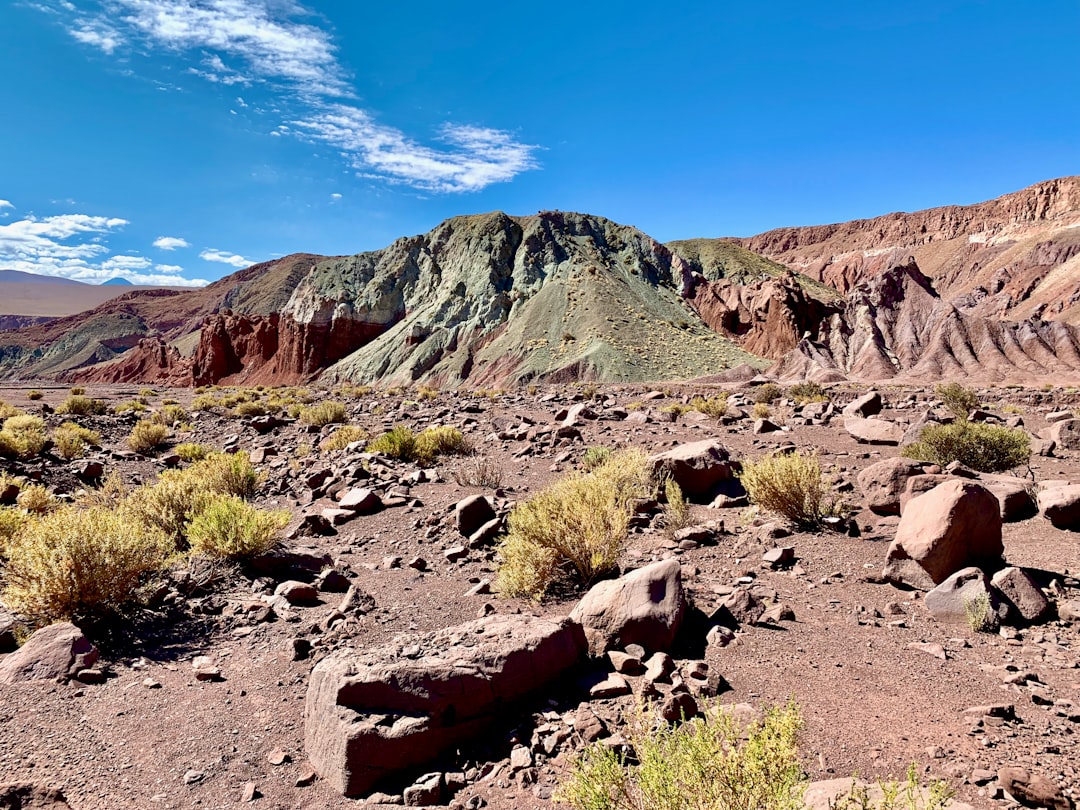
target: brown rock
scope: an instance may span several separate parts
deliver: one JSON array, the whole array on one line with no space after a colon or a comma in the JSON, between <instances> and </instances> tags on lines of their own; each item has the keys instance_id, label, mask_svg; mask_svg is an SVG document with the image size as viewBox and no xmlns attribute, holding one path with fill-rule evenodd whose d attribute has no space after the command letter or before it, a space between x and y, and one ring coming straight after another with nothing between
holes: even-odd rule
<instances>
[{"instance_id":1,"label":"brown rock","mask_svg":"<svg viewBox=\"0 0 1080 810\"><path fill-rule=\"evenodd\" d=\"M1050 428L1048 438L1056 444L1057 448L1068 450L1075 450L1080 449L1080 419L1073 418L1055 422Z\"/></svg>"},{"instance_id":2,"label":"brown rock","mask_svg":"<svg viewBox=\"0 0 1080 810\"><path fill-rule=\"evenodd\" d=\"M479 530L497 517L494 507L488 498L482 495L475 495L464 499L455 505L455 515L456 525L459 533L466 537L471 537Z\"/></svg>"},{"instance_id":3,"label":"brown rock","mask_svg":"<svg viewBox=\"0 0 1080 810\"><path fill-rule=\"evenodd\" d=\"M934 584L939 584L956 571L969 566L998 568L1004 551L1002 540L1002 523L998 501L988 490L971 481L956 479L942 484L925 494L911 501L900 521L895 538L889 549L884 575L889 580L903 583L901 562L912 559L924 570Z\"/></svg>"},{"instance_id":4,"label":"brown rock","mask_svg":"<svg viewBox=\"0 0 1080 810\"><path fill-rule=\"evenodd\" d=\"M1038 502L1039 508L1045 518L1049 520L1056 528L1067 530L1075 530L1080 529L1080 485L1068 485L1041 490L1038 495Z\"/></svg>"},{"instance_id":5,"label":"brown rock","mask_svg":"<svg viewBox=\"0 0 1080 810\"><path fill-rule=\"evenodd\" d=\"M1049 617L1052 612L1052 607L1049 601L1031 578L1023 569L1016 567L1006 567L995 573L991 581L992 585L1013 605L1021 618L1027 622L1036 623Z\"/></svg>"},{"instance_id":6,"label":"brown rock","mask_svg":"<svg viewBox=\"0 0 1080 810\"><path fill-rule=\"evenodd\" d=\"M870 419L850 416L844 418L844 427L848 434L859 443L879 445L899 445L903 437L903 431L894 423L880 419Z\"/></svg>"},{"instance_id":7,"label":"brown rock","mask_svg":"<svg viewBox=\"0 0 1080 810\"><path fill-rule=\"evenodd\" d=\"M998 781L1004 790L1022 803L1051 810L1071 810L1074 806L1072 800L1065 796L1060 787L1041 774L1031 772L1024 768L1012 766L1001 767L998 773Z\"/></svg>"},{"instance_id":8,"label":"brown rock","mask_svg":"<svg viewBox=\"0 0 1080 810\"><path fill-rule=\"evenodd\" d=\"M21 648L7 656L0 664L0 684L11 684L25 681L67 679L74 677L80 670L91 668L98 658L98 651L75 625L65 622L47 626L34 632Z\"/></svg>"},{"instance_id":9,"label":"brown rock","mask_svg":"<svg viewBox=\"0 0 1080 810\"><path fill-rule=\"evenodd\" d=\"M857 480L859 489L863 492L865 507L878 514L901 514L901 496L909 479L922 474L926 465L922 462L899 457L882 460L867 467L860 472Z\"/></svg>"},{"instance_id":10,"label":"brown rock","mask_svg":"<svg viewBox=\"0 0 1080 810\"><path fill-rule=\"evenodd\" d=\"M649 459L654 477L666 472L678 484L687 497L712 497L723 483L732 480L734 474L728 451L716 440L704 440L678 446L668 451L654 455Z\"/></svg>"}]
</instances>

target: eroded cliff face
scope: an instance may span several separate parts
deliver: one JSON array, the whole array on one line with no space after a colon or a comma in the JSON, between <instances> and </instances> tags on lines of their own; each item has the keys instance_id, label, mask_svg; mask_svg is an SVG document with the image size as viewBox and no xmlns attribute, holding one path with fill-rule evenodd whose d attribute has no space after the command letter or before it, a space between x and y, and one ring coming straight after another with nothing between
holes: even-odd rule
<instances>
[{"instance_id":1,"label":"eroded cliff face","mask_svg":"<svg viewBox=\"0 0 1080 810\"><path fill-rule=\"evenodd\" d=\"M822 321L815 337L802 339L770 372L783 380L810 379L822 381L849 379L866 381L927 382L972 378L984 384L1030 383L1052 379L1059 383L1080 380L1080 327L1033 318L1018 322L986 317L961 308L939 296L932 282L912 259L860 284L849 296L845 307Z\"/></svg>"},{"instance_id":2,"label":"eroded cliff face","mask_svg":"<svg viewBox=\"0 0 1080 810\"><path fill-rule=\"evenodd\" d=\"M830 285L845 293L913 256L944 298L955 299L967 310L992 317L1019 319L1038 313L1050 319L1080 321L1080 176L1050 180L987 202L965 206L949 206L910 213L896 213L874 218L830 225L775 230L737 241L747 248Z\"/></svg>"}]
</instances>

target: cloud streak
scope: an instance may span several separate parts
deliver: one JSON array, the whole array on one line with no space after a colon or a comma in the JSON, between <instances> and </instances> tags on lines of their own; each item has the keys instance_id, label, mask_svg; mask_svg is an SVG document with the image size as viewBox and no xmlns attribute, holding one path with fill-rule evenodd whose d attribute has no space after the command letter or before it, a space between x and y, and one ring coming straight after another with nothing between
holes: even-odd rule
<instances>
[{"instance_id":1,"label":"cloud streak","mask_svg":"<svg viewBox=\"0 0 1080 810\"><path fill-rule=\"evenodd\" d=\"M152 242L152 246L159 249L167 251L172 251L181 248L187 248L191 247L190 243L183 238L177 237L160 236Z\"/></svg>"},{"instance_id":2,"label":"cloud streak","mask_svg":"<svg viewBox=\"0 0 1080 810\"><path fill-rule=\"evenodd\" d=\"M332 146L359 175L434 193L474 192L539 167L535 157L537 146L519 142L511 132L495 128L443 123L429 144L376 120L374 114L350 101L356 95L339 60L332 34L312 22L313 14L291 0L81 0L42 0L50 11L60 18L74 38L109 55L149 48L165 50L191 62L188 72L220 85L266 83L287 94L299 112L272 132Z\"/></svg>"},{"instance_id":3,"label":"cloud streak","mask_svg":"<svg viewBox=\"0 0 1080 810\"><path fill-rule=\"evenodd\" d=\"M0 268L51 276L57 276L90 283L98 283L119 276L138 284L165 284L175 286L203 286L208 282L200 279L186 279L152 266L152 262L145 257L122 254L113 256L105 241L129 223L124 219L82 214L64 214L41 218L29 216L0 226Z\"/></svg>"},{"instance_id":4,"label":"cloud streak","mask_svg":"<svg viewBox=\"0 0 1080 810\"><path fill-rule=\"evenodd\" d=\"M254 263L239 255L218 249L208 248L200 252L199 257L205 261L225 264L237 268L244 268L249 266Z\"/></svg>"}]
</instances>

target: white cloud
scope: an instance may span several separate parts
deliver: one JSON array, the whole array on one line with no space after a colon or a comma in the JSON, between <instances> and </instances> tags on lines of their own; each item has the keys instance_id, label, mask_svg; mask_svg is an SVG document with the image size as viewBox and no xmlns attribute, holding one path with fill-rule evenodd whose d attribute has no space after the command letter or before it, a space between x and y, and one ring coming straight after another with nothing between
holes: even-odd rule
<instances>
[{"instance_id":1,"label":"white cloud","mask_svg":"<svg viewBox=\"0 0 1080 810\"><path fill-rule=\"evenodd\" d=\"M153 247L163 250L170 251L180 248L187 248L191 247L190 243L185 239L177 237L160 236L152 242Z\"/></svg>"},{"instance_id":2,"label":"white cloud","mask_svg":"<svg viewBox=\"0 0 1080 810\"><path fill-rule=\"evenodd\" d=\"M136 284L167 284L175 286L203 286L208 282L201 279L184 279L163 271L149 272L153 263L145 257L123 254L113 255L104 240L129 223L123 219L81 214L66 214L41 218L31 216L0 226L0 268L44 275L59 276L89 283L99 283L120 275Z\"/></svg>"},{"instance_id":3,"label":"white cloud","mask_svg":"<svg viewBox=\"0 0 1080 810\"><path fill-rule=\"evenodd\" d=\"M226 264L238 268L244 268L250 266L252 262L236 254L211 248L203 250L199 255L200 258L206 261Z\"/></svg>"},{"instance_id":4,"label":"white cloud","mask_svg":"<svg viewBox=\"0 0 1080 810\"><path fill-rule=\"evenodd\" d=\"M177 275L182 273L184 268L178 265L160 264L155 264L154 269L160 273L171 275Z\"/></svg>"},{"instance_id":5,"label":"white cloud","mask_svg":"<svg viewBox=\"0 0 1080 810\"><path fill-rule=\"evenodd\" d=\"M335 192L330 195L331 199L337 201L337 200L341 200L343 196L341 193L337 193Z\"/></svg>"},{"instance_id":6,"label":"white cloud","mask_svg":"<svg viewBox=\"0 0 1080 810\"><path fill-rule=\"evenodd\" d=\"M14 209L14 205L8 200L0 199L0 209L10 208Z\"/></svg>"},{"instance_id":7,"label":"white cloud","mask_svg":"<svg viewBox=\"0 0 1080 810\"><path fill-rule=\"evenodd\" d=\"M431 192L449 193L478 191L494 183L509 181L522 172L537 168L536 146L518 142L512 133L501 129L447 123L438 128L434 146L422 142L395 128L377 122L373 113L340 101L356 96L337 57L332 33L308 21L314 15L294 0L82 0L77 7L66 0L39 0L52 13L66 21L69 31L79 40L111 53L123 45L165 49L195 63L187 71L219 85L270 83L301 111L291 125L279 125L269 133L277 138L284 134L334 146L360 175Z\"/></svg>"}]
</instances>

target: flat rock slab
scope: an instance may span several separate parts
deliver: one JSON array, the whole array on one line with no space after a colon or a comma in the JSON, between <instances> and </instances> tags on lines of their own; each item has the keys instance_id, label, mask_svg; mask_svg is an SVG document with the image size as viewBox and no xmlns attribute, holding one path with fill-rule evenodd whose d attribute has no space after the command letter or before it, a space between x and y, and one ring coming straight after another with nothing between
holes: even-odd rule
<instances>
[{"instance_id":1,"label":"flat rock slab","mask_svg":"<svg viewBox=\"0 0 1080 810\"><path fill-rule=\"evenodd\" d=\"M904 431L897 425L887 420L865 418L854 416L844 416L844 427L850 436L860 443L880 445L899 445L904 437Z\"/></svg>"},{"instance_id":2,"label":"flat rock slab","mask_svg":"<svg viewBox=\"0 0 1080 810\"><path fill-rule=\"evenodd\" d=\"M527 616L497 614L458 626L428 633L399 636L386 646L360 653L338 653L318 663L310 676L305 715L307 755L319 774L345 796L360 796L370 791L380 780L396 772L420 767L441 753L482 733L493 721L506 718L508 706L548 686L583 660L586 644L582 628L569 620L555 621Z\"/></svg>"}]
</instances>

